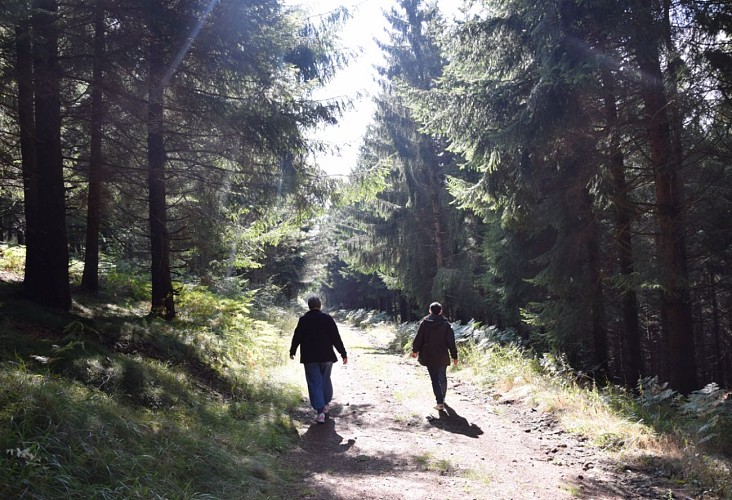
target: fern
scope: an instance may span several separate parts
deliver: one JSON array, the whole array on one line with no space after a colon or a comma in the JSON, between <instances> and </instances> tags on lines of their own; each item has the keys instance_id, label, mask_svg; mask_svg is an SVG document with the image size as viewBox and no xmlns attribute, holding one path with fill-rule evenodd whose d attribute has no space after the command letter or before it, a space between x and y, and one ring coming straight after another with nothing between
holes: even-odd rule
<instances>
[{"instance_id":1,"label":"fern","mask_svg":"<svg viewBox=\"0 0 732 500\"><path fill-rule=\"evenodd\" d=\"M686 402L681 407L682 412L691 419L691 429L696 439L696 444L701 444L722 436L726 437L723 430L729 427L732 420L732 403L727 399L728 393L720 388L716 383L710 383L702 389L694 392L689 395Z\"/></svg>"}]
</instances>

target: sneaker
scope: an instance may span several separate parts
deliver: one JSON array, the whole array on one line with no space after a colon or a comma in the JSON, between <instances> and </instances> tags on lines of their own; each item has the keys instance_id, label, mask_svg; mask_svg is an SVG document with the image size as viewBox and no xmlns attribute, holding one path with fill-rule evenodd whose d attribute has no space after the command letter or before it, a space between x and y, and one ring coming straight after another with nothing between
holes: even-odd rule
<instances>
[{"instance_id":1,"label":"sneaker","mask_svg":"<svg viewBox=\"0 0 732 500\"><path fill-rule=\"evenodd\" d=\"M436 410L440 411L444 411L444 404L437 404L435 407Z\"/></svg>"},{"instance_id":2,"label":"sneaker","mask_svg":"<svg viewBox=\"0 0 732 500\"><path fill-rule=\"evenodd\" d=\"M322 411L324 414L328 414L330 411L330 409L329 404L326 404L323 409Z\"/></svg>"},{"instance_id":3,"label":"sneaker","mask_svg":"<svg viewBox=\"0 0 732 500\"><path fill-rule=\"evenodd\" d=\"M324 424L325 422L325 414L323 413L318 413L317 418L316 416L315 422L319 424Z\"/></svg>"}]
</instances>

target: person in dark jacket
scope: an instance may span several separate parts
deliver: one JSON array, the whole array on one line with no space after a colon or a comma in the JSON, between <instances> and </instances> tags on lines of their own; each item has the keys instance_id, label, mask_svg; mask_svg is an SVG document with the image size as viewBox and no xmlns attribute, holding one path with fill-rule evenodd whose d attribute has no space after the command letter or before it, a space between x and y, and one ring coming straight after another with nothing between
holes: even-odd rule
<instances>
[{"instance_id":1,"label":"person in dark jacket","mask_svg":"<svg viewBox=\"0 0 732 500\"><path fill-rule=\"evenodd\" d=\"M317 413L316 423L324 423L333 394L331 379L332 364L337 361L334 348L340 353L344 365L348 363L347 353L340 336L336 323L331 316L321 311L321 302L318 297L313 296L308 299L309 311L300 318L294 332L290 349L290 359L294 359L296 351L300 347L300 361L304 366L310 402Z\"/></svg>"},{"instance_id":2,"label":"person in dark jacket","mask_svg":"<svg viewBox=\"0 0 732 500\"><path fill-rule=\"evenodd\" d=\"M420 364L426 366L430 377L437 404L435 408L439 411L444 410L444 405L447 388L447 377L446 372L451 358L456 367L458 363L458 355L453 331L449 323L442 313L442 307L440 303L434 301L429 308L430 314L424 318L420 324L412 345L412 357L418 357Z\"/></svg>"}]
</instances>

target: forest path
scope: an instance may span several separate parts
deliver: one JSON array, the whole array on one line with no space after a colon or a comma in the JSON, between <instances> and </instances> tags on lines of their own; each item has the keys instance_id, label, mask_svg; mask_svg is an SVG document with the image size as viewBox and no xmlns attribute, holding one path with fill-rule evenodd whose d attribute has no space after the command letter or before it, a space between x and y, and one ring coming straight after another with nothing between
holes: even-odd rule
<instances>
[{"instance_id":1,"label":"forest path","mask_svg":"<svg viewBox=\"0 0 732 500\"><path fill-rule=\"evenodd\" d=\"M282 458L303 480L296 490L287 492L287 498L330 499L561 499L575 498L612 499L667 498L669 490L637 473L611 463L604 453L556 428L549 415L509 402L497 403L489 393L461 379L459 370L448 369L447 409L443 413L433 409L435 404L427 371L414 360L389 353L384 340L358 329L341 326L340 331L349 355L349 365L335 364L333 371L334 398L330 417L325 424L314 424L314 412L305 400L293 417L300 435L299 445Z\"/></svg>"}]
</instances>

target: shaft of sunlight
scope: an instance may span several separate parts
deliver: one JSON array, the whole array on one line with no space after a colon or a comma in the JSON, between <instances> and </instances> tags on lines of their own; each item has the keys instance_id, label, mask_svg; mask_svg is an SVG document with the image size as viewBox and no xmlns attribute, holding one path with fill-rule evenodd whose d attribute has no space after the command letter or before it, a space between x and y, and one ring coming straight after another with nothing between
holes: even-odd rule
<instances>
[{"instance_id":1,"label":"shaft of sunlight","mask_svg":"<svg viewBox=\"0 0 732 500\"><path fill-rule=\"evenodd\" d=\"M202 29L203 24L208 17L219 0L210 0L210 1L205 10L192 29L190 33L172 61L161 82L161 87L165 88L168 84L183 59L190 49L193 43Z\"/></svg>"}]
</instances>

